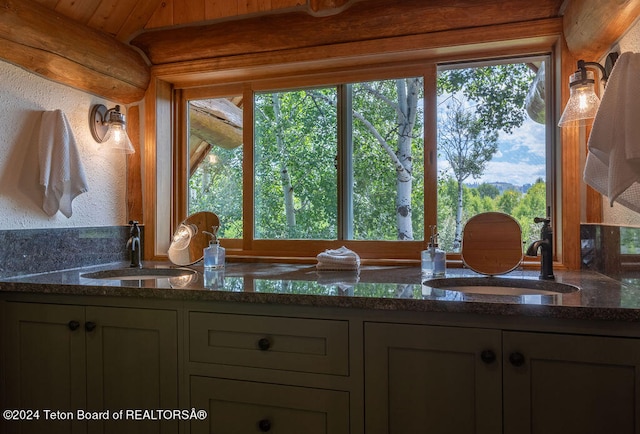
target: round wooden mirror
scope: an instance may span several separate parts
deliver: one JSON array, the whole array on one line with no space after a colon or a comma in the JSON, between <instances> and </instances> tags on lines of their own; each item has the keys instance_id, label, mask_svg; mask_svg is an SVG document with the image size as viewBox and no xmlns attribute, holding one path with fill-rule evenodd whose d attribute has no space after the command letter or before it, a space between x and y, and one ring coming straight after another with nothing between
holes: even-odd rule
<instances>
[{"instance_id":1,"label":"round wooden mirror","mask_svg":"<svg viewBox=\"0 0 640 434\"><path fill-rule=\"evenodd\" d=\"M462 261L467 267L476 272L487 275L496 275L508 273L518 267L522 260L523 254L522 234L520 225L514 218L506 214L497 212L489 212L479 214L469 219L464 227L461 251Z\"/></svg>"},{"instance_id":2,"label":"round wooden mirror","mask_svg":"<svg viewBox=\"0 0 640 434\"><path fill-rule=\"evenodd\" d=\"M204 231L212 232L212 226L219 226L220 222L218 216L213 213L204 211L193 214L186 219L179 225L174 234L168 253L169 260L173 263L180 266L191 265L203 259L203 249L209 245L210 238Z\"/></svg>"}]
</instances>

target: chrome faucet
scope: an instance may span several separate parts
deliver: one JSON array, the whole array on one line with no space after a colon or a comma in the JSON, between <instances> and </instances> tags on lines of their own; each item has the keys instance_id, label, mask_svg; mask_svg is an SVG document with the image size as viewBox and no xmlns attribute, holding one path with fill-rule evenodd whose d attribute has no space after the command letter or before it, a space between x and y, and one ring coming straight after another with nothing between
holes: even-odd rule
<instances>
[{"instance_id":1,"label":"chrome faucet","mask_svg":"<svg viewBox=\"0 0 640 434\"><path fill-rule=\"evenodd\" d=\"M547 218L542 218L536 217L534 220L535 223L543 223L540 234L540 239L532 243L528 248L525 255L534 256L538 256L538 250L541 250L541 270L539 279L550 280L556 279L553 272L553 232L550 224L549 209Z\"/></svg>"},{"instance_id":2,"label":"chrome faucet","mask_svg":"<svg viewBox=\"0 0 640 434\"><path fill-rule=\"evenodd\" d=\"M129 250L131 263L130 262L130 267L142 268L141 254L141 250L140 229L138 226L139 221L129 221L130 226L131 224L130 237L127 242L126 248Z\"/></svg>"}]
</instances>

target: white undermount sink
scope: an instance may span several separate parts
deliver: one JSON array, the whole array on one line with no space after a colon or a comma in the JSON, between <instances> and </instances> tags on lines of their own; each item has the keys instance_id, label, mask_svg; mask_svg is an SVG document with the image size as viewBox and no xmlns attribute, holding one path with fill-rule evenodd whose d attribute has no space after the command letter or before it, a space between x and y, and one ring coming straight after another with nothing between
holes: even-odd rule
<instances>
[{"instance_id":1,"label":"white undermount sink","mask_svg":"<svg viewBox=\"0 0 640 434\"><path fill-rule=\"evenodd\" d=\"M464 293L517 296L528 295L553 295L573 293L580 290L577 286L548 280L518 279L510 278L485 277L460 277L456 278L437 278L424 281L424 285L433 288Z\"/></svg>"}]
</instances>

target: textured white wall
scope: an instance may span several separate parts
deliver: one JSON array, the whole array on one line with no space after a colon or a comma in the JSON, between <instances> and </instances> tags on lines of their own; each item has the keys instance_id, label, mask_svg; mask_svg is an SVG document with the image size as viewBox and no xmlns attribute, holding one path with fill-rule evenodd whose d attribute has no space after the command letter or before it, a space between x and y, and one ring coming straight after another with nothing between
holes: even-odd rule
<instances>
[{"instance_id":1,"label":"textured white wall","mask_svg":"<svg viewBox=\"0 0 640 434\"><path fill-rule=\"evenodd\" d=\"M604 223L608 224L630 226L640 226L640 214L630 210L616 203L611 207L606 196L603 200L603 217ZM613 46L621 53L626 52L640 52L640 21L636 21L634 25L629 28L618 42L617 46Z\"/></svg>"},{"instance_id":2,"label":"textured white wall","mask_svg":"<svg viewBox=\"0 0 640 434\"><path fill-rule=\"evenodd\" d=\"M103 154L98 152L97 145L89 130L88 122L90 106L99 102L110 108L115 105L97 97L48 80L8 63L0 60L0 229L18 229L121 225L126 224L126 157L121 154ZM37 155L36 126L42 111L60 109L65 113L75 137L88 182L89 191L78 196L73 202L73 215L69 219L59 212L50 218L40 209L41 201L36 198L40 193L26 187L36 183L33 156Z\"/></svg>"}]
</instances>

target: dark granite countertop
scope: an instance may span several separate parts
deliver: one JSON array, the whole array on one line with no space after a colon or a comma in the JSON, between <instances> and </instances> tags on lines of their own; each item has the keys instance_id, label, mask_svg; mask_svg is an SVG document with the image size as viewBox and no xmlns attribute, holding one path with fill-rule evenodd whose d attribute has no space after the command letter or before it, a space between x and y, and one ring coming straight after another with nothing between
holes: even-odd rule
<instances>
[{"instance_id":1,"label":"dark granite countertop","mask_svg":"<svg viewBox=\"0 0 640 434\"><path fill-rule=\"evenodd\" d=\"M195 272L183 276L144 280L97 279L83 276L97 271L128 269L128 263L113 263L104 265L0 279L0 292L9 292L74 295L133 297L190 301L214 301L283 304L381 310L432 312L457 312L512 316L517 315L558 318L631 321L640 321L640 288L625 284L594 272L556 272L556 282L577 286L579 291L559 294L499 295L468 293L451 290L432 288L427 281L423 282L419 267L403 266L363 266L359 271L317 272L314 265L267 263L228 263L223 271L205 271L202 266L183 267ZM503 277L482 277L489 284L506 279L537 280L538 273L534 271L514 271ZM448 269L447 277L478 278L477 274L465 269ZM179 268L167 263L145 263L145 268Z\"/></svg>"}]
</instances>

